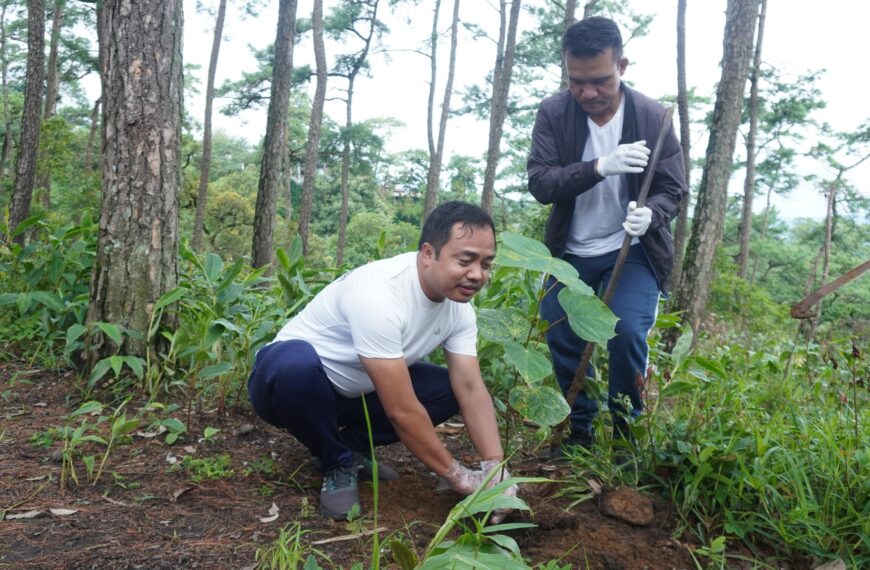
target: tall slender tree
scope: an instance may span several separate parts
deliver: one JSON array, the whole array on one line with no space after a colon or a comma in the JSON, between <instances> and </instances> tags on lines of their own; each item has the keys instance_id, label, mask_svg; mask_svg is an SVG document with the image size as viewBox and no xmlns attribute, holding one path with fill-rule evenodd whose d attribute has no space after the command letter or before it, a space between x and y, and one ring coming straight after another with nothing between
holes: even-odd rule
<instances>
[{"instance_id":1,"label":"tall slender tree","mask_svg":"<svg viewBox=\"0 0 870 570\"><path fill-rule=\"evenodd\" d=\"M227 0L220 0L215 19L215 25L206 86L206 91L202 151L193 233L191 243L193 248L197 251L201 249L204 226L205 209L208 195L208 186L210 174L212 147L212 120L215 77L222 39L226 12Z\"/></svg>"},{"instance_id":2,"label":"tall slender tree","mask_svg":"<svg viewBox=\"0 0 870 570\"><path fill-rule=\"evenodd\" d=\"M119 351L133 355L145 355L148 346L144 339L157 299L177 285L178 213L182 103L182 0L107 0L98 4L98 32L102 86L102 194L98 242L92 275L87 322L111 322L143 334L143 338L125 337L122 347L116 347L101 333L90 337L85 357L90 368L98 359Z\"/></svg>"},{"instance_id":3,"label":"tall slender tree","mask_svg":"<svg viewBox=\"0 0 870 570\"><path fill-rule=\"evenodd\" d=\"M9 228L10 232L29 216L36 175L42 108L42 95L44 75L44 39L45 15L42 0L28 0L28 48L24 106L22 121L22 128L18 159L16 163L16 174L9 215ZM24 237L23 233L19 233L14 240L23 245Z\"/></svg>"},{"instance_id":4,"label":"tall slender tree","mask_svg":"<svg viewBox=\"0 0 870 570\"><path fill-rule=\"evenodd\" d=\"M511 0L509 12L506 0L500 0L500 26L495 65L493 71L493 80L487 156L484 177L481 206L488 213L492 214L495 182L500 154L500 147L505 119L507 114L507 105L515 56L517 27L522 0Z\"/></svg>"},{"instance_id":5,"label":"tall slender tree","mask_svg":"<svg viewBox=\"0 0 870 570\"><path fill-rule=\"evenodd\" d=\"M49 54L46 69L45 94L43 114L42 119L43 123L55 116L56 112L59 93L59 77L60 73L58 59L61 29L63 23L66 0L54 0L52 8L52 23L49 36ZM36 184L37 194L41 196L42 205L47 211L51 206L51 174L45 154L46 150L40 150L40 157L38 162L42 163L42 167L38 168Z\"/></svg>"},{"instance_id":6,"label":"tall slender tree","mask_svg":"<svg viewBox=\"0 0 870 570\"><path fill-rule=\"evenodd\" d=\"M746 278L748 269L750 242L753 214L753 203L756 190L756 147L759 112L759 98L758 87L761 71L764 30L766 15L767 0L760 0L760 7L752 68L749 79L750 83L749 114L749 127L746 139L746 173L744 183L744 192L740 228L739 251L737 261L738 275L742 278Z\"/></svg>"},{"instance_id":7,"label":"tall slender tree","mask_svg":"<svg viewBox=\"0 0 870 570\"><path fill-rule=\"evenodd\" d=\"M688 228L688 213L691 200L691 156L689 104L686 71L686 32L685 27L687 0L678 0L677 23L677 103L680 128L680 140L683 156L686 185L689 189L689 193L682 200L675 225L674 239L675 257L674 266L671 277L671 283L675 284L679 282L681 274Z\"/></svg>"},{"instance_id":8,"label":"tall slender tree","mask_svg":"<svg viewBox=\"0 0 870 570\"><path fill-rule=\"evenodd\" d=\"M7 27L8 21L8 2L3 2L0 5L0 95L3 99L3 121L4 133L2 145L0 149L0 177L5 176L7 159L12 149L13 144L12 127L12 118L9 103L8 66L9 68Z\"/></svg>"},{"instance_id":9,"label":"tall slender tree","mask_svg":"<svg viewBox=\"0 0 870 570\"><path fill-rule=\"evenodd\" d=\"M441 108L437 137L434 131L434 105L436 86L437 62L438 27L440 0L436 0L432 27L430 57L430 81L427 114L427 126L429 157L429 163L423 213L421 220L421 225L436 206L443 160L443 153L455 73L456 57L458 41L459 13L460 0L454 0L453 13L451 24L451 30L450 51L447 76Z\"/></svg>"},{"instance_id":10,"label":"tall slender tree","mask_svg":"<svg viewBox=\"0 0 870 570\"><path fill-rule=\"evenodd\" d=\"M377 17L379 0L347 0L331 14L328 28L333 36L340 40L348 34L362 41L362 45L357 51L339 56L337 68L332 74L347 79L345 103L345 121L342 138L341 181L341 204L339 216L338 237L336 256L337 265L343 264L347 225L349 214L349 186L353 120L353 101L355 82L359 75L368 65L368 57L375 38L380 36L385 28Z\"/></svg>"},{"instance_id":11,"label":"tall slender tree","mask_svg":"<svg viewBox=\"0 0 870 570\"><path fill-rule=\"evenodd\" d=\"M301 238L303 249L303 253L307 255L309 248L309 231L318 161L323 119L323 113L327 87L328 73L324 41L323 14L323 0L315 0L312 13L312 31L316 71L316 84L309 122L308 136L301 197L299 211L299 234Z\"/></svg>"},{"instance_id":12,"label":"tall slender tree","mask_svg":"<svg viewBox=\"0 0 870 570\"><path fill-rule=\"evenodd\" d=\"M295 32L295 24L297 0L280 0L271 90L268 115L257 195L252 246L252 263L254 267L260 267L271 263L273 254L273 239L277 197L282 185L282 168L287 145L287 128L292 66L292 55Z\"/></svg>"},{"instance_id":13,"label":"tall slender tree","mask_svg":"<svg viewBox=\"0 0 870 570\"><path fill-rule=\"evenodd\" d=\"M752 55L753 40L758 14L758 0L728 0L726 16L722 70L718 88L697 205L680 282L675 290L674 302L676 309L685 311L684 318L698 333L703 316L713 272L713 263L723 232L727 187L730 176L745 87Z\"/></svg>"}]
</instances>

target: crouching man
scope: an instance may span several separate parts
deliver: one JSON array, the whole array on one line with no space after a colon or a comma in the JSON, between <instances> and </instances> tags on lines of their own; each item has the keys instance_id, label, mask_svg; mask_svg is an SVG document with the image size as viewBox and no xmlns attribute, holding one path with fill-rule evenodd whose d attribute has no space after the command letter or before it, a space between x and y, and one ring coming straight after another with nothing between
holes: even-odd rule
<instances>
[{"instance_id":1,"label":"crouching man","mask_svg":"<svg viewBox=\"0 0 870 570\"><path fill-rule=\"evenodd\" d=\"M359 501L357 476L371 477L371 461L363 401L367 407L375 447L401 441L415 457L447 481L455 492L471 495L503 457L492 399L483 381L476 356L477 319L469 301L485 285L496 252L494 223L488 214L476 206L454 200L435 209L425 223L417 251L374 262L351 271L327 286L296 316L283 327L274 340L259 351L247 386L254 411L268 423L285 429L302 442L319 461L324 478L319 502L322 515L342 520ZM458 462L445 447L433 427L460 412L472 442L480 456L480 469L469 469ZM420 361L438 347L443 345L447 368ZM395 479L399 475L387 466L379 465L380 479ZM502 469L492 480L499 481L509 475Z\"/></svg>"}]
</instances>

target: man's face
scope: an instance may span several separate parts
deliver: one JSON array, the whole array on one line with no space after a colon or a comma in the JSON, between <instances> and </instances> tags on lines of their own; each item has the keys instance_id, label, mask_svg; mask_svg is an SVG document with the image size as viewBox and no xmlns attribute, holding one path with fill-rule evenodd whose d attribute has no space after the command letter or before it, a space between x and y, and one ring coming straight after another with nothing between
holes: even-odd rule
<instances>
[{"instance_id":1,"label":"man's face","mask_svg":"<svg viewBox=\"0 0 870 570\"><path fill-rule=\"evenodd\" d=\"M618 109L620 102L620 79L626 68L629 61L624 57L615 59L612 48L608 48L605 52L593 57L574 57L567 50L565 54L565 63L568 75L569 89L572 95L582 108L597 124L602 125L611 119Z\"/></svg>"},{"instance_id":2,"label":"man's face","mask_svg":"<svg viewBox=\"0 0 870 570\"><path fill-rule=\"evenodd\" d=\"M424 294L433 302L442 302L445 298L457 302L467 302L486 284L495 254L495 237L490 226L464 227L460 222L452 227L450 238L437 255L432 244L424 243L420 251L419 277Z\"/></svg>"}]
</instances>

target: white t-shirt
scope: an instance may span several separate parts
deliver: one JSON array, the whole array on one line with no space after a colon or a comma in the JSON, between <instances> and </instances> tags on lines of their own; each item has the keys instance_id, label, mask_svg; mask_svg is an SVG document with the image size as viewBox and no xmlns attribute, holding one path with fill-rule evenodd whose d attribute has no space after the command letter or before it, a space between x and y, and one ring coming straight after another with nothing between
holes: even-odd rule
<instances>
[{"instance_id":1,"label":"white t-shirt","mask_svg":"<svg viewBox=\"0 0 870 570\"><path fill-rule=\"evenodd\" d=\"M298 314L281 329L273 342L294 339L304 340L312 344L320 357L327 376L342 395L353 397L373 392L374 386L358 357L392 359L403 358L409 367L429 354L441 344L450 353L476 356L477 325L474 311L470 304L446 300L436 303L427 298L421 287L416 266L417 252L409 252L392 258L369 263L342 276L327 286Z\"/></svg>"},{"instance_id":2,"label":"white t-shirt","mask_svg":"<svg viewBox=\"0 0 870 570\"><path fill-rule=\"evenodd\" d=\"M592 188L576 198L572 225L566 245L567 252L582 257L591 257L605 254L621 248L625 233L622 224L625 220L629 199L628 193L623 175L606 177ZM623 96L617 111L608 123L599 127L591 118L587 117L588 130L589 134L582 157L582 161L590 161L607 155L617 149L623 128L625 97Z\"/></svg>"}]
</instances>

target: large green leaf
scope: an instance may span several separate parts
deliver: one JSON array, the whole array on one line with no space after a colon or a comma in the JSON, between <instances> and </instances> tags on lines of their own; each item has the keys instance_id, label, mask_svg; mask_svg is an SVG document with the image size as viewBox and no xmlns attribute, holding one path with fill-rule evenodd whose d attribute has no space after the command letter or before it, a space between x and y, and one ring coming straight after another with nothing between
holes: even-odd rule
<instances>
[{"instance_id":1,"label":"large green leaf","mask_svg":"<svg viewBox=\"0 0 870 570\"><path fill-rule=\"evenodd\" d=\"M516 341L528 336L529 324L528 319L525 313L516 307L508 307L497 309L487 308L478 310L477 323L481 336L490 342L502 343L512 340Z\"/></svg>"},{"instance_id":2,"label":"large green leaf","mask_svg":"<svg viewBox=\"0 0 870 570\"><path fill-rule=\"evenodd\" d=\"M587 295L580 289L573 287L566 287L559 292L558 297L560 303L566 313L570 327L582 339L597 343L604 343L615 335L615 326L619 320L599 298L593 295Z\"/></svg>"},{"instance_id":3,"label":"large green leaf","mask_svg":"<svg viewBox=\"0 0 870 570\"><path fill-rule=\"evenodd\" d=\"M516 368L524 379L530 383L534 383L539 381L548 376L552 370L551 362L549 358L533 349L529 349L516 342L510 341L506 341L504 347L506 360Z\"/></svg>"},{"instance_id":4,"label":"large green leaf","mask_svg":"<svg viewBox=\"0 0 870 570\"><path fill-rule=\"evenodd\" d=\"M501 235L501 243L495 263L502 266L515 267L545 273L552 275L562 282L569 283L578 280L578 273L570 264L561 259L553 258L545 245L538 241L521 235L503 231Z\"/></svg>"},{"instance_id":5,"label":"large green leaf","mask_svg":"<svg viewBox=\"0 0 870 570\"><path fill-rule=\"evenodd\" d=\"M561 392L548 386L538 385L528 386L530 385L521 384L514 387L510 392L509 399L511 406L525 418L543 427L549 427L557 425L568 416L570 409Z\"/></svg>"},{"instance_id":6,"label":"large green leaf","mask_svg":"<svg viewBox=\"0 0 870 570\"><path fill-rule=\"evenodd\" d=\"M226 373L232 369L232 364L228 362L220 362L206 367L201 370L198 375L199 379L203 380L207 380Z\"/></svg>"},{"instance_id":7,"label":"large green leaf","mask_svg":"<svg viewBox=\"0 0 870 570\"><path fill-rule=\"evenodd\" d=\"M207 253L205 260L205 273L207 278L210 283L215 283L222 273L224 265L222 259L216 253Z\"/></svg>"}]
</instances>

